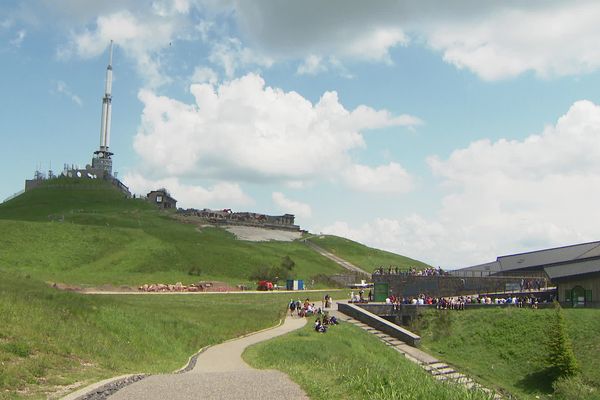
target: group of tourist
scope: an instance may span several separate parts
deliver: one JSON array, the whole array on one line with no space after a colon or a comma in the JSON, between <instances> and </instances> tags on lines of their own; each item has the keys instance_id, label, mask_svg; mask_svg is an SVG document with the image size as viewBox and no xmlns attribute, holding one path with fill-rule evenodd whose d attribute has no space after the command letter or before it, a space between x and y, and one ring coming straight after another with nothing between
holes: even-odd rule
<instances>
[{"instance_id":1,"label":"group of tourist","mask_svg":"<svg viewBox=\"0 0 600 400\"><path fill-rule=\"evenodd\" d=\"M379 275L389 274L396 275L422 276L437 276L448 275L448 272L444 271L441 267L430 267L423 269L418 269L414 266L403 272L399 267L390 266L386 268L382 266L375 269L374 274Z\"/></svg>"},{"instance_id":2,"label":"group of tourist","mask_svg":"<svg viewBox=\"0 0 600 400\"><path fill-rule=\"evenodd\" d=\"M353 303L364 303L370 301L374 300L373 299L372 291L370 289L367 295L366 297L365 294L365 289L361 289L357 292L351 291L350 296L350 302Z\"/></svg>"},{"instance_id":3,"label":"group of tourist","mask_svg":"<svg viewBox=\"0 0 600 400\"><path fill-rule=\"evenodd\" d=\"M322 317L318 317L315 321L314 328L316 332L321 333L326 333L327 330L329 326L331 326L339 324L336 317L334 316L329 316L327 312L325 312Z\"/></svg>"},{"instance_id":4,"label":"group of tourist","mask_svg":"<svg viewBox=\"0 0 600 400\"><path fill-rule=\"evenodd\" d=\"M290 312L290 317L296 315L299 317L305 317L319 314L322 314L322 310L321 307L316 307L315 303L311 303L309 298L306 298L304 302L300 301L300 299L296 300L291 299L288 305L288 309Z\"/></svg>"},{"instance_id":5,"label":"group of tourist","mask_svg":"<svg viewBox=\"0 0 600 400\"><path fill-rule=\"evenodd\" d=\"M513 305L520 308L527 307L537 308L537 305L543 301L533 296L509 296L505 297L497 296L493 298L487 295L442 297L434 297L424 294L417 295L419 296L399 297L391 295L385 299L386 304L393 305L395 310L399 309L401 305L435 305L437 309L449 309L464 310L465 304L477 304L502 305L504 304Z\"/></svg>"},{"instance_id":6,"label":"group of tourist","mask_svg":"<svg viewBox=\"0 0 600 400\"><path fill-rule=\"evenodd\" d=\"M309 298L306 298L303 302L299 300L293 300L292 298L288 304L288 308L291 317L297 316L302 318L312 316L317 316L314 328L316 332L325 333L329 326L339 324L335 316L329 316L328 312L323 309L331 307L332 299L328 294L323 297L323 308L315 306L315 303L311 303Z\"/></svg>"},{"instance_id":7,"label":"group of tourist","mask_svg":"<svg viewBox=\"0 0 600 400\"><path fill-rule=\"evenodd\" d=\"M544 278L540 279L521 279L520 284L521 291L522 290L539 290L539 289L547 287L547 280Z\"/></svg>"}]
</instances>

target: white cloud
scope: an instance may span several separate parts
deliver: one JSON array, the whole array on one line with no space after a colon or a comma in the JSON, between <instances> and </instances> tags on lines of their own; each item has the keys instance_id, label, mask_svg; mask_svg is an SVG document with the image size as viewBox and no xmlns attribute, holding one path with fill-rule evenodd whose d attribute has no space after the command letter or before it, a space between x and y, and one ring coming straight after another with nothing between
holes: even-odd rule
<instances>
[{"instance_id":1,"label":"white cloud","mask_svg":"<svg viewBox=\"0 0 600 400\"><path fill-rule=\"evenodd\" d=\"M56 92L64 95L74 102L76 104L81 107L83 104L83 102L79 96L71 92L70 88L69 88L65 82L61 81L57 81L55 87Z\"/></svg>"},{"instance_id":2,"label":"white cloud","mask_svg":"<svg viewBox=\"0 0 600 400\"><path fill-rule=\"evenodd\" d=\"M161 70L160 50L168 46L183 31L184 20L170 14L165 17L155 14L148 14L141 17L126 10L98 17L95 22L95 28L72 33L70 44L65 48L61 49L59 53L62 57L68 57L73 53L84 58L95 57L103 53L112 39L118 48L122 49L124 54L135 62L139 74L144 77L148 85L152 87L157 87L166 83L170 82L170 78Z\"/></svg>"},{"instance_id":3,"label":"white cloud","mask_svg":"<svg viewBox=\"0 0 600 400\"><path fill-rule=\"evenodd\" d=\"M22 44L27 34L26 30L22 29L18 31L17 30L16 36L10 41L10 45L17 48L21 47Z\"/></svg>"},{"instance_id":4,"label":"white cloud","mask_svg":"<svg viewBox=\"0 0 600 400\"><path fill-rule=\"evenodd\" d=\"M349 151L365 147L362 131L393 126L413 126L419 120L411 116L394 116L385 110L374 110L363 105L350 112L341 105L335 92L326 92L315 105L297 93L266 86L262 78L254 73L223 83L216 88L208 84L191 85L190 91L196 100L196 104L187 104L144 90L138 95L144 106L140 128L134 140L134 148L142 159L144 168L155 174L186 176L196 176L253 181L260 180L291 182L297 186L299 182L326 179L343 180L346 169L355 169ZM398 177L401 167L397 164L383 168L385 174Z\"/></svg>"},{"instance_id":5,"label":"white cloud","mask_svg":"<svg viewBox=\"0 0 600 400\"><path fill-rule=\"evenodd\" d=\"M178 207L185 208L218 208L245 205L252 205L254 202L242 189L237 183L220 182L208 188L197 185L190 185L182 183L178 177L168 177L160 179L148 179L138 172L131 172L124 177L124 182L129 186L132 193L136 193L144 195L152 190L160 188L166 188L174 198L178 200Z\"/></svg>"},{"instance_id":6,"label":"white cloud","mask_svg":"<svg viewBox=\"0 0 600 400\"><path fill-rule=\"evenodd\" d=\"M351 188L361 192L382 193L394 194L395 193L407 193L413 189L413 178L402 166L394 162L392 162L387 165L382 165L375 168L358 164L354 164L344 172L344 177L347 185Z\"/></svg>"},{"instance_id":7,"label":"white cloud","mask_svg":"<svg viewBox=\"0 0 600 400\"><path fill-rule=\"evenodd\" d=\"M297 71L298 75L315 75L319 73L327 70L326 66L323 62L322 57L312 54L307 56L302 64L298 66Z\"/></svg>"},{"instance_id":8,"label":"white cloud","mask_svg":"<svg viewBox=\"0 0 600 400\"><path fill-rule=\"evenodd\" d=\"M543 77L585 73L600 68L600 50L596 44L600 35L600 3L593 0L570 2L555 1L535 2L473 2L469 1L429 4L425 2L401 2L383 1L367 3L360 1L331 2L307 1L292 4L268 0L259 0L251 2L237 2L234 9L239 25L253 42L264 51L282 58L298 58L304 60L297 73L313 73L325 71L323 60L331 56L340 60L390 62L390 49L412 43L425 44L442 53L444 60L460 68L467 68L486 80L510 78L531 70ZM306 54L315 55L307 59Z\"/></svg>"},{"instance_id":9,"label":"white cloud","mask_svg":"<svg viewBox=\"0 0 600 400\"><path fill-rule=\"evenodd\" d=\"M272 58L258 54L250 48L244 46L238 38L227 38L222 40L214 42L209 57L209 61L221 67L228 78L233 78L239 68L255 65L270 68L274 62Z\"/></svg>"},{"instance_id":10,"label":"white cloud","mask_svg":"<svg viewBox=\"0 0 600 400\"><path fill-rule=\"evenodd\" d=\"M211 85L215 85L218 81L218 74L212 69L208 67L199 66L195 68L193 73L190 79L191 79L192 83L208 83Z\"/></svg>"},{"instance_id":11,"label":"white cloud","mask_svg":"<svg viewBox=\"0 0 600 400\"><path fill-rule=\"evenodd\" d=\"M468 68L484 79L491 80L514 77L527 71L533 71L543 77L556 76L589 72L600 68L600 51L596 45L600 34L600 27L597 22L600 15L600 4L596 2L569 2L556 5L541 3L542 7L506 8L477 20L465 22L460 20L447 20L430 27L427 34L432 47L443 52L444 59L460 68Z\"/></svg>"},{"instance_id":12,"label":"white cloud","mask_svg":"<svg viewBox=\"0 0 600 400\"><path fill-rule=\"evenodd\" d=\"M580 101L573 104L566 114L553 126L547 127L541 134L529 136L523 140L476 141L466 148L454 151L447 160L431 156L428 161L434 174L440 178L442 187L447 191L435 218L426 218L416 215L402 219L378 219L359 227L352 227L342 221L322 229L323 232L346 235L350 238L436 264L448 266L466 266L494 260L496 256L599 239L600 214L596 212L600 191L600 107L588 101Z\"/></svg>"},{"instance_id":13,"label":"white cloud","mask_svg":"<svg viewBox=\"0 0 600 400\"><path fill-rule=\"evenodd\" d=\"M279 192L272 192L272 198L274 202L282 211L282 212L294 214L296 217L307 218L312 215L312 210L310 205L287 198L283 193Z\"/></svg>"}]
</instances>

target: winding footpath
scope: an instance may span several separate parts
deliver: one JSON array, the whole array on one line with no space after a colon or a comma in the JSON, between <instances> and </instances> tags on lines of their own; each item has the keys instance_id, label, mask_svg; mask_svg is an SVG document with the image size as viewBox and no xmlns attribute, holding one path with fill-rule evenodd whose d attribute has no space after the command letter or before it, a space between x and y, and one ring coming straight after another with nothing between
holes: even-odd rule
<instances>
[{"instance_id":1,"label":"winding footpath","mask_svg":"<svg viewBox=\"0 0 600 400\"><path fill-rule=\"evenodd\" d=\"M283 399L304 400L309 399L305 392L284 373L273 370L256 370L249 366L240 356L247 347L303 327L306 323L306 318L293 318L287 317L284 323L274 328L265 330L209 347L198 355L194 368L187 372L181 373L150 376L123 388L108 398L112 400L161 400L165 399L178 400L205 399L209 400L232 399L267 400Z\"/></svg>"}]
</instances>

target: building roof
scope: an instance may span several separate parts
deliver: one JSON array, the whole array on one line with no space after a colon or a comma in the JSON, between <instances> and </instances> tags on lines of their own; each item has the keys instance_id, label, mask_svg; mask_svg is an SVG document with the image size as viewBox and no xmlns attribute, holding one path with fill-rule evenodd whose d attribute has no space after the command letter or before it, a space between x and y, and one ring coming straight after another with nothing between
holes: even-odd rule
<instances>
[{"instance_id":1,"label":"building roof","mask_svg":"<svg viewBox=\"0 0 600 400\"><path fill-rule=\"evenodd\" d=\"M554 266L546 267L544 269L550 279L564 278L566 277L586 274L591 273L600 272L600 259L590 259L592 260L581 261L577 261Z\"/></svg>"},{"instance_id":2,"label":"building roof","mask_svg":"<svg viewBox=\"0 0 600 400\"><path fill-rule=\"evenodd\" d=\"M592 242L542 250L498 257L502 271L508 271L560 263L568 261L593 257L600 249L600 241Z\"/></svg>"},{"instance_id":3,"label":"building roof","mask_svg":"<svg viewBox=\"0 0 600 400\"><path fill-rule=\"evenodd\" d=\"M493 261L491 262L490 262L460 269L457 271L488 271L491 273L500 272L501 270L501 266L499 262L497 261Z\"/></svg>"},{"instance_id":4,"label":"building roof","mask_svg":"<svg viewBox=\"0 0 600 400\"><path fill-rule=\"evenodd\" d=\"M556 264L564 264L572 261L583 260L600 257L600 241L579 244L515 254L497 257L496 261L464 268L461 270L475 270L495 272L501 272L525 269L534 269ZM572 263L574 265L580 263Z\"/></svg>"}]
</instances>

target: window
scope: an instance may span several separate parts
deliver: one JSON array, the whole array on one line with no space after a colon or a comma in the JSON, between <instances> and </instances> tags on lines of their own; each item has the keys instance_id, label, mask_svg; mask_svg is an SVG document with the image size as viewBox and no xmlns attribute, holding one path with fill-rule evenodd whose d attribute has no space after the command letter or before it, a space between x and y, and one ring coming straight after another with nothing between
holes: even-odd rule
<instances>
[{"instance_id":1,"label":"window","mask_svg":"<svg viewBox=\"0 0 600 400\"><path fill-rule=\"evenodd\" d=\"M161 203L163 200L163 196L159 195L157 195L156 200L157 203Z\"/></svg>"}]
</instances>

